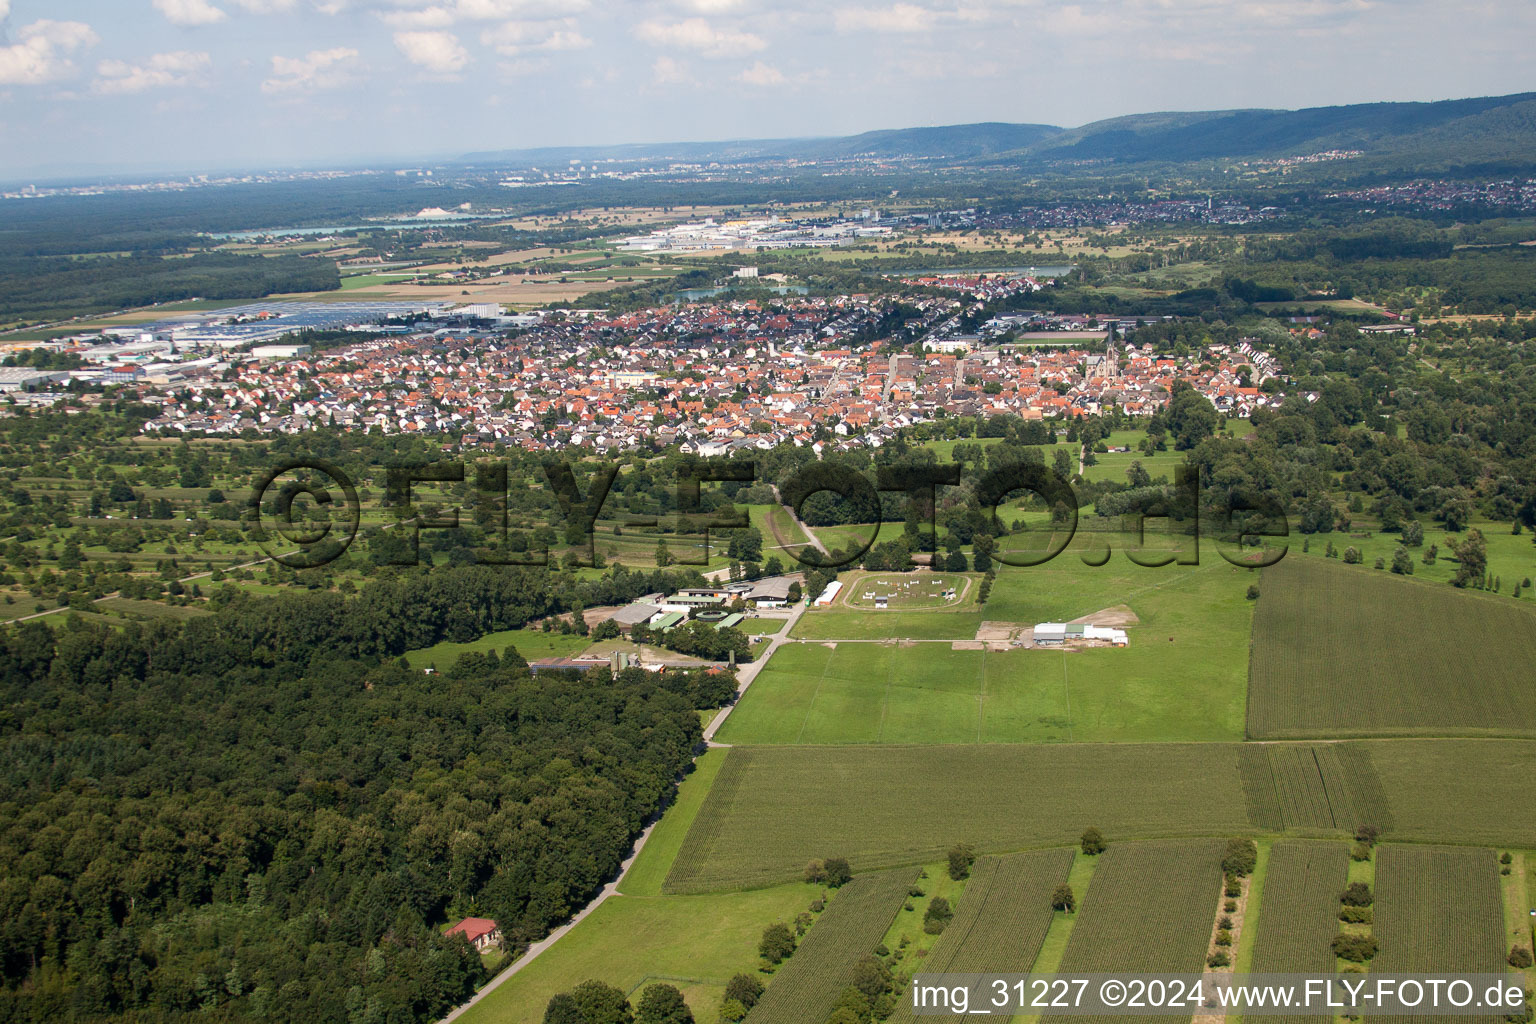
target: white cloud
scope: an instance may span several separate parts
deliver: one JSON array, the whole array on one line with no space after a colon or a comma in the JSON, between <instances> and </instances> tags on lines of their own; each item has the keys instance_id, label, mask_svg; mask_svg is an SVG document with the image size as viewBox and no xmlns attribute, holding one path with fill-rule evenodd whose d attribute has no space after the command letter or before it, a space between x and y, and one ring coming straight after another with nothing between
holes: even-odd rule
<instances>
[{"instance_id":1,"label":"white cloud","mask_svg":"<svg viewBox=\"0 0 1536 1024\"><path fill-rule=\"evenodd\" d=\"M394 44L410 62L438 74L451 74L460 71L471 60L468 53L452 33L440 31L408 31L394 33Z\"/></svg>"},{"instance_id":2,"label":"white cloud","mask_svg":"<svg viewBox=\"0 0 1536 1024\"><path fill-rule=\"evenodd\" d=\"M172 23L181 26L199 26L213 24L224 20L227 16L225 12L209 3L208 0L153 0L154 7Z\"/></svg>"},{"instance_id":3,"label":"white cloud","mask_svg":"<svg viewBox=\"0 0 1536 1024\"><path fill-rule=\"evenodd\" d=\"M898 3L891 7L871 8L846 8L834 12L835 27L840 32L912 33L925 31L932 27L935 13L929 9L906 3Z\"/></svg>"},{"instance_id":4,"label":"white cloud","mask_svg":"<svg viewBox=\"0 0 1536 1024\"><path fill-rule=\"evenodd\" d=\"M355 49L340 47L332 49L312 51L302 57L288 57L277 55L272 56L272 76L262 83L262 90L270 94L300 90L311 90L332 88L345 84L359 55Z\"/></svg>"},{"instance_id":5,"label":"white cloud","mask_svg":"<svg viewBox=\"0 0 1536 1024\"><path fill-rule=\"evenodd\" d=\"M0 0L0 21L4 20L9 16L10 0Z\"/></svg>"},{"instance_id":6,"label":"white cloud","mask_svg":"<svg viewBox=\"0 0 1536 1024\"><path fill-rule=\"evenodd\" d=\"M74 66L66 55L80 48L95 45L100 39L88 25L78 22L63 22L44 19L25 26L17 32L18 43L0 47L0 84L38 84L67 77L74 72Z\"/></svg>"},{"instance_id":7,"label":"white cloud","mask_svg":"<svg viewBox=\"0 0 1536 1024\"><path fill-rule=\"evenodd\" d=\"M564 19L588 9L591 0L397 0L378 12L380 18L393 27L404 29L445 28L462 21L545 20Z\"/></svg>"},{"instance_id":8,"label":"white cloud","mask_svg":"<svg viewBox=\"0 0 1536 1024\"><path fill-rule=\"evenodd\" d=\"M736 56L765 49L765 40L753 34L729 29L717 29L701 18L691 18L677 23L643 22L637 28L637 33L641 39L658 46L694 50L713 57Z\"/></svg>"},{"instance_id":9,"label":"white cloud","mask_svg":"<svg viewBox=\"0 0 1536 1024\"><path fill-rule=\"evenodd\" d=\"M681 0L682 6L699 14L719 14L736 10L744 6L744 0Z\"/></svg>"},{"instance_id":10,"label":"white cloud","mask_svg":"<svg viewBox=\"0 0 1536 1024\"><path fill-rule=\"evenodd\" d=\"M192 84L198 79L198 73L212 65L210 56L207 52L175 51L152 55L140 65L114 59L99 62L97 69L98 78L92 87L99 93L112 94L138 93L153 88L178 87Z\"/></svg>"},{"instance_id":11,"label":"white cloud","mask_svg":"<svg viewBox=\"0 0 1536 1024\"><path fill-rule=\"evenodd\" d=\"M500 53L507 56L515 56L529 50L560 51L580 49L593 45L590 40L577 31L574 19L566 19L559 23L512 21L490 28L481 33L481 42L496 49Z\"/></svg>"},{"instance_id":12,"label":"white cloud","mask_svg":"<svg viewBox=\"0 0 1536 1024\"><path fill-rule=\"evenodd\" d=\"M656 82L662 84L676 84L691 83L693 79L686 66L672 57L661 56L654 63L652 67L653 75Z\"/></svg>"},{"instance_id":13,"label":"white cloud","mask_svg":"<svg viewBox=\"0 0 1536 1024\"><path fill-rule=\"evenodd\" d=\"M760 60L735 76L737 80L747 84L765 87L782 85L786 82L786 78L780 70Z\"/></svg>"},{"instance_id":14,"label":"white cloud","mask_svg":"<svg viewBox=\"0 0 1536 1024\"><path fill-rule=\"evenodd\" d=\"M293 9L297 5L297 0L233 0L237 5L244 9L253 13L262 14L285 12Z\"/></svg>"}]
</instances>

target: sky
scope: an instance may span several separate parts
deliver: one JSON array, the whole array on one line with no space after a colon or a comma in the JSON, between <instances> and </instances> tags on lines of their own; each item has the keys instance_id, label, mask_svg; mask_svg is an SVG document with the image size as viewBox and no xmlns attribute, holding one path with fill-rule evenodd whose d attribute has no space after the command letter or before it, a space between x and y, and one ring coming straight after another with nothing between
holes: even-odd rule
<instances>
[{"instance_id":1,"label":"sky","mask_svg":"<svg viewBox=\"0 0 1536 1024\"><path fill-rule=\"evenodd\" d=\"M997 120L1074 126L1107 117L1148 111L1311 106L1386 100L1432 100L1536 90L1529 40L1536 38L1536 5L1527 0L1478 0L1450 5L1419 0L910 0L265 0L0 0L0 179L76 172L203 171L310 166L356 167L448 158L465 153L544 146L854 134L873 129Z\"/></svg>"}]
</instances>

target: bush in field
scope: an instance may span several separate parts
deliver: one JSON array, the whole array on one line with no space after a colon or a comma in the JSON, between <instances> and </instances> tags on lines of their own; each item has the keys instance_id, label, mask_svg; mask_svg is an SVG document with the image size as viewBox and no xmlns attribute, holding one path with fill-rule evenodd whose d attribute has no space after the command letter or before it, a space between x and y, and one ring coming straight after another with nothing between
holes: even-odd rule
<instances>
[{"instance_id":1,"label":"bush in field","mask_svg":"<svg viewBox=\"0 0 1536 1024\"><path fill-rule=\"evenodd\" d=\"M809 884L825 884L827 877L824 862L819 860L811 860L806 866L803 877L804 881Z\"/></svg>"},{"instance_id":2,"label":"bush in field","mask_svg":"<svg viewBox=\"0 0 1536 1024\"><path fill-rule=\"evenodd\" d=\"M1354 882L1349 884L1339 900L1345 905L1352 907L1364 907L1369 906L1375 901L1370 888L1365 882Z\"/></svg>"},{"instance_id":3,"label":"bush in field","mask_svg":"<svg viewBox=\"0 0 1536 1024\"><path fill-rule=\"evenodd\" d=\"M1357 862L1365 862L1370 860L1372 855L1372 849L1370 845L1363 843L1355 843L1351 850L1351 859Z\"/></svg>"},{"instance_id":4,"label":"bush in field","mask_svg":"<svg viewBox=\"0 0 1536 1024\"><path fill-rule=\"evenodd\" d=\"M1218 950L1208 957L1206 962L1208 967L1217 968L1229 966L1232 962L1228 953L1223 950Z\"/></svg>"},{"instance_id":5,"label":"bush in field","mask_svg":"<svg viewBox=\"0 0 1536 1024\"><path fill-rule=\"evenodd\" d=\"M1376 825L1365 824L1360 826L1356 829L1355 836L1356 841L1364 844L1368 846L1374 846L1379 839L1380 831Z\"/></svg>"},{"instance_id":6,"label":"bush in field","mask_svg":"<svg viewBox=\"0 0 1536 1024\"><path fill-rule=\"evenodd\" d=\"M745 1018L749 1008L742 1005L738 1000L727 998L722 1003L719 1014L720 1024L737 1024Z\"/></svg>"},{"instance_id":7,"label":"bush in field","mask_svg":"<svg viewBox=\"0 0 1536 1024\"><path fill-rule=\"evenodd\" d=\"M924 917L924 929L926 933L936 935L941 933L953 917L953 911L947 899L941 896L936 896L930 902Z\"/></svg>"},{"instance_id":8,"label":"bush in field","mask_svg":"<svg viewBox=\"0 0 1536 1024\"><path fill-rule=\"evenodd\" d=\"M848 861L843 857L828 858L824 863L825 882L829 887L838 888L847 883L852 878L851 869Z\"/></svg>"},{"instance_id":9,"label":"bush in field","mask_svg":"<svg viewBox=\"0 0 1536 1024\"><path fill-rule=\"evenodd\" d=\"M1371 907L1363 907L1345 906L1340 908L1339 920L1349 923L1362 924L1372 924L1374 915Z\"/></svg>"},{"instance_id":10,"label":"bush in field","mask_svg":"<svg viewBox=\"0 0 1536 1024\"><path fill-rule=\"evenodd\" d=\"M1230 876L1244 877L1251 873L1256 865L1257 857L1257 847L1252 839L1233 838L1228 843L1222 863L1223 871Z\"/></svg>"},{"instance_id":11,"label":"bush in field","mask_svg":"<svg viewBox=\"0 0 1536 1024\"><path fill-rule=\"evenodd\" d=\"M1076 906L1076 899L1074 891L1070 885L1063 883L1057 887L1053 893L1051 900L1052 910L1063 911L1070 913L1075 912Z\"/></svg>"},{"instance_id":12,"label":"bush in field","mask_svg":"<svg viewBox=\"0 0 1536 1024\"><path fill-rule=\"evenodd\" d=\"M949 877L953 880L961 880L968 877L975 859L974 848L968 844L959 844L949 850L948 855L948 869Z\"/></svg>"},{"instance_id":13,"label":"bush in field","mask_svg":"<svg viewBox=\"0 0 1536 1024\"><path fill-rule=\"evenodd\" d=\"M724 997L728 1000L735 1000L747 1009L753 1008L760 998L764 990L762 982L751 974L743 973L738 973L731 978L727 984Z\"/></svg>"},{"instance_id":14,"label":"bush in field","mask_svg":"<svg viewBox=\"0 0 1536 1024\"><path fill-rule=\"evenodd\" d=\"M1331 945L1336 957L1356 963L1364 963L1374 958L1378 950L1378 944L1374 937L1366 935L1356 935L1340 933L1333 940Z\"/></svg>"},{"instance_id":15,"label":"bush in field","mask_svg":"<svg viewBox=\"0 0 1536 1024\"><path fill-rule=\"evenodd\" d=\"M694 1018L679 989L670 984L658 983L646 987L635 1010L635 1024L695 1024Z\"/></svg>"},{"instance_id":16,"label":"bush in field","mask_svg":"<svg viewBox=\"0 0 1536 1024\"><path fill-rule=\"evenodd\" d=\"M1526 969L1533 966L1533 955L1531 950L1520 946L1514 946L1506 959L1510 966L1520 969Z\"/></svg>"},{"instance_id":17,"label":"bush in field","mask_svg":"<svg viewBox=\"0 0 1536 1024\"><path fill-rule=\"evenodd\" d=\"M780 922L768 925L761 938L758 950L763 959L773 964L777 964L792 955L795 949L795 937L791 928L786 924Z\"/></svg>"},{"instance_id":18,"label":"bush in field","mask_svg":"<svg viewBox=\"0 0 1536 1024\"><path fill-rule=\"evenodd\" d=\"M1107 849L1107 845L1099 829L1090 827L1082 835L1080 839L1081 850L1085 855L1094 856L1102 853Z\"/></svg>"}]
</instances>

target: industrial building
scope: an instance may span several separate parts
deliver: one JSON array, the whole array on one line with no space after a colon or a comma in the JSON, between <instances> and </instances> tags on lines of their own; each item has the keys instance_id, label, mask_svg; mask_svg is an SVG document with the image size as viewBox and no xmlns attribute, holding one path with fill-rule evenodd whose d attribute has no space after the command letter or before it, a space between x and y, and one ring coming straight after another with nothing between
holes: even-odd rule
<instances>
[{"instance_id":1,"label":"industrial building","mask_svg":"<svg viewBox=\"0 0 1536 1024\"><path fill-rule=\"evenodd\" d=\"M1038 645L1057 645L1073 642L1102 642L1117 646L1125 646L1129 643L1125 630L1098 626L1092 624L1044 622L1035 625L1033 632L1034 643Z\"/></svg>"}]
</instances>

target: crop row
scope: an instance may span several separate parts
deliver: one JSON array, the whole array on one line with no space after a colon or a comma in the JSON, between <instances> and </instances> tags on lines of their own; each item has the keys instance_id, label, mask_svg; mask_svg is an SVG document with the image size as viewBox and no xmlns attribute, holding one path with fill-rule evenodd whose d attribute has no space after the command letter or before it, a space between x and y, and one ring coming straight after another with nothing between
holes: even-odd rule
<instances>
[{"instance_id":1,"label":"crop row","mask_svg":"<svg viewBox=\"0 0 1536 1024\"><path fill-rule=\"evenodd\" d=\"M1311 558L1289 558L1265 570L1253 627L1247 730L1252 739L1387 735L1536 735L1536 677L1524 669L1536 658L1536 616L1518 605L1438 585L1420 583Z\"/></svg>"},{"instance_id":2,"label":"crop row","mask_svg":"<svg viewBox=\"0 0 1536 1024\"><path fill-rule=\"evenodd\" d=\"M914 868L857 875L840 889L787 962L781 967L746 1019L749 1024L803 1024L824 1021L852 980L856 963L873 951L901 909L919 872Z\"/></svg>"}]
</instances>

